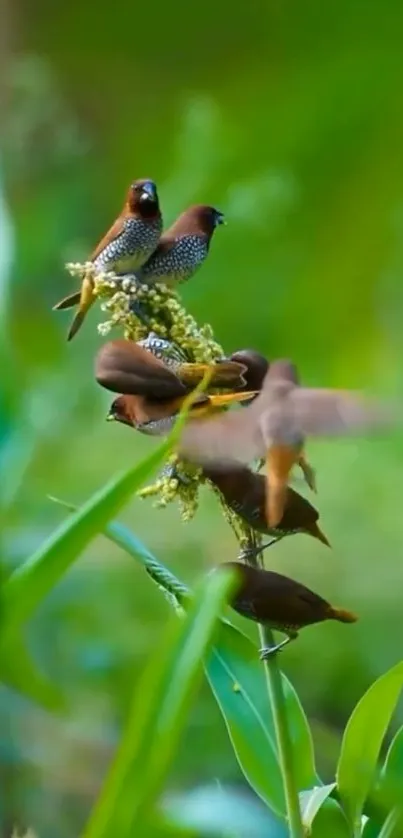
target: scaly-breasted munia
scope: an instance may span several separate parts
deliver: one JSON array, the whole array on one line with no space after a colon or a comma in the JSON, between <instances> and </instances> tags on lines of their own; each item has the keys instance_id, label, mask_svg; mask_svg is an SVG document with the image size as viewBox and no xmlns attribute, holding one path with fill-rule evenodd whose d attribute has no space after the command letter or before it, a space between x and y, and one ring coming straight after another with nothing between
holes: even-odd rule
<instances>
[{"instance_id":1,"label":"scaly-breasted munia","mask_svg":"<svg viewBox=\"0 0 403 838\"><path fill-rule=\"evenodd\" d=\"M137 279L142 283L149 285L160 283L171 285L188 280L204 262L208 254L213 234L217 226L224 223L224 214L212 207L205 205L196 205L190 207L178 217L174 223L161 237L158 245L148 260L136 274Z\"/></svg>"},{"instance_id":2,"label":"scaly-breasted munia","mask_svg":"<svg viewBox=\"0 0 403 838\"><path fill-rule=\"evenodd\" d=\"M130 340L118 339L104 343L97 354L95 361L95 378L100 385L114 392L135 395L145 395L154 398L171 398L187 394L199 384L207 372L210 374L209 388L227 388L236 389L244 384L243 375L245 369L244 365L232 361L216 364L189 363L174 359L173 346L169 365L141 345Z\"/></svg>"},{"instance_id":3,"label":"scaly-breasted munia","mask_svg":"<svg viewBox=\"0 0 403 838\"><path fill-rule=\"evenodd\" d=\"M123 394L112 403L108 418L117 420L148 434L157 435L168 433L172 427L186 397L203 378L207 370L211 375L209 387L229 387L243 382L242 375L244 367L236 362L212 365L177 363L174 371L141 346L129 340L115 340L104 344L98 352L95 364L95 377L98 383L106 389ZM200 394L190 409L190 418L199 417L250 397L250 393L237 393L231 392L223 395Z\"/></svg>"},{"instance_id":4,"label":"scaly-breasted munia","mask_svg":"<svg viewBox=\"0 0 403 838\"><path fill-rule=\"evenodd\" d=\"M229 359L246 365L246 371L244 375L245 382L243 390L261 390L266 375L269 369L270 363L262 354L251 349L246 349L233 352ZM303 449L301 449L298 459L298 464L303 474L305 481L311 490L317 492L315 472L306 459ZM295 365L290 363L288 372L289 378L295 385L300 385L299 375ZM249 402L243 403L243 407L250 403L254 400L252 398Z\"/></svg>"},{"instance_id":5,"label":"scaly-breasted munia","mask_svg":"<svg viewBox=\"0 0 403 838\"><path fill-rule=\"evenodd\" d=\"M160 211L157 190L153 180L136 180L130 187L124 206L119 216L97 246L90 257L94 270L83 278L81 291L70 295L55 305L53 309L63 309L79 305L68 334L68 340L72 339L80 327L89 309L94 301L94 272L113 271L119 275L137 271L148 259L156 248L162 231L162 217Z\"/></svg>"},{"instance_id":6,"label":"scaly-breasted munia","mask_svg":"<svg viewBox=\"0 0 403 838\"><path fill-rule=\"evenodd\" d=\"M288 361L276 361L271 364L264 380L262 390L253 403L242 411L233 412L205 421L193 422L184 428L178 452L181 457L204 466L217 460L247 463L259 458L265 460L268 489L266 496L266 515L269 526L274 527L278 525L283 515L287 492L287 483L291 469L300 456L305 436L335 436L374 430L396 423L391 411L377 401L366 400L361 394L342 390L304 388L294 384L292 371L293 365Z\"/></svg>"},{"instance_id":7,"label":"scaly-breasted munia","mask_svg":"<svg viewBox=\"0 0 403 838\"><path fill-rule=\"evenodd\" d=\"M278 540L286 536L298 533L305 533L317 539L330 548L330 543L318 525L319 513L305 498L290 487L287 487L284 510L281 519L276 527L269 528L266 519L266 481L264 475L251 471L248 467L235 464L222 466L211 464L203 469L204 475L217 487L227 505L254 530ZM243 556L260 553L267 545L254 549L250 549L243 552Z\"/></svg>"},{"instance_id":8,"label":"scaly-breasted munia","mask_svg":"<svg viewBox=\"0 0 403 838\"><path fill-rule=\"evenodd\" d=\"M358 618L349 611L332 606L324 599L303 585L287 577L271 571L256 568L240 562L226 562L218 566L219 571L230 569L236 573L235 589L230 598L229 604L241 615L287 635L285 640L273 647L265 648L260 651L261 660L266 659L297 637L299 630L307 626L328 620L334 620L344 623L355 623Z\"/></svg>"}]
</instances>

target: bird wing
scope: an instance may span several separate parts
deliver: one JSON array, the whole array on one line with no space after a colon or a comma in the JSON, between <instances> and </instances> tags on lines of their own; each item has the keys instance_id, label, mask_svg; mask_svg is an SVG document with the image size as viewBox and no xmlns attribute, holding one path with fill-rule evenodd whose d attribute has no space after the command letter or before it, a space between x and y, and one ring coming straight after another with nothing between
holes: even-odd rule
<instances>
[{"instance_id":1,"label":"bird wing","mask_svg":"<svg viewBox=\"0 0 403 838\"><path fill-rule=\"evenodd\" d=\"M96 356L95 365L95 377L100 385L113 392L134 395L142 395L151 399L160 400L180 397L186 395L188 390L175 374L170 371L166 366L151 353L133 342L124 340L115 340L103 345Z\"/></svg>"},{"instance_id":2,"label":"bird wing","mask_svg":"<svg viewBox=\"0 0 403 838\"><path fill-rule=\"evenodd\" d=\"M122 215L116 219L114 223L109 229L98 244L92 253L90 257L90 261L94 262L102 252L106 246L116 239L123 233L126 217Z\"/></svg>"},{"instance_id":3,"label":"bird wing","mask_svg":"<svg viewBox=\"0 0 403 838\"><path fill-rule=\"evenodd\" d=\"M247 463L261 455L262 451L260 429L256 422L248 422L247 414L255 407L253 403L248 409L228 412L221 416L202 420L194 420L185 426L179 446L179 452L183 457L198 463L206 463L214 461L218 463L233 461Z\"/></svg>"},{"instance_id":4,"label":"bird wing","mask_svg":"<svg viewBox=\"0 0 403 838\"><path fill-rule=\"evenodd\" d=\"M378 401L367 399L358 392L343 390L296 388L289 393L285 408L294 425L303 435L326 436L350 434L357 433L361 430L370 431L393 424L393 414L390 408Z\"/></svg>"}]
</instances>

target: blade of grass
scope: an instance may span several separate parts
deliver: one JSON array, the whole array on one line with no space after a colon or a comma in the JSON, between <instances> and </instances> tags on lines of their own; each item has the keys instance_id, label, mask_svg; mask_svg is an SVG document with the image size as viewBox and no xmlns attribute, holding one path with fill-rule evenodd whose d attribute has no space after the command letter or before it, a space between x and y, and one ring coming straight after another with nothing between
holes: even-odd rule
<instances>
[{"instance_id":1,"label":"blade of grass","mask_svg":"<svg viewBox=\"0 0 403 838\"><path fill-rule=\"evenodd\" d=\"M234 578L226 574L215 574L207 577L196 594L183 621L173 624L174 631L167 641L162 642L158 654L153 657L142 678L134 697L126 730L113 765L84 834L84 838L104 838L108 835L117 835L121 838L139 833L146 813L151 809L161 789L173 758L190 703L202 673L202 659L212 642L218 615L234 583Z\"/></svg>"}]
</instances>

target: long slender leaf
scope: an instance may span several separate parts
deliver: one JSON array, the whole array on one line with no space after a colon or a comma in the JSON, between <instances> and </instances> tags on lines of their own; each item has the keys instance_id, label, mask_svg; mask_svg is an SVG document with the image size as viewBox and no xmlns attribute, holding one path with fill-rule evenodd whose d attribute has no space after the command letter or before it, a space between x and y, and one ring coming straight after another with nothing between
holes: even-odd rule
<instances>
[{"instance_id":1,"label":"long slender leaf","mask_svg":"<svg viewBox=\"0 0 403 838\"><path fill-rule=\"evenodd\" d=\"M338 791L345 811L351 825L356 832L360 829L361 817L365 800L374 780L381 745L397 703L403 684L403 663L402 661L378 679L369 689L357 705L349 720L344 734L337 771L337 781Z\"/></svg>"},{"instance_id":2,"label":"long slender leaf","mask_svg":"<svg viewBox=\"0 0 403 838\"><path fill-rule=\"evenodd\" d=\"M215 574L207 577L191 605L185 619L175 626L174 640L163 644L159 654L151 661L136 692L126 731L111 771L85 832L85 838L102 838L107 835L117 835L121 838L137 834L143 821L143 815L153 805L169 769L186 716L186 712L202 671L202 657L212 640L217 622L217 618L234 580L226 574Z\"/></svg>"},{"instance_id":3,"label":"long slender leaf","mask_svg":"<svg viewBox=\"0 0 403 838\"><path fill-rule=\"evenodd\" d=\"M64 522L48 540L24 563L15 571L3 586L3 635L16 630L32 615L33 611L89 543L105 526L110 519L127 501L130 497L145 481L151 472L162 462L170 447L169 440L158 447L148 458L116 477L89 499L80 509Z\"/></svg>"}]
</instances>

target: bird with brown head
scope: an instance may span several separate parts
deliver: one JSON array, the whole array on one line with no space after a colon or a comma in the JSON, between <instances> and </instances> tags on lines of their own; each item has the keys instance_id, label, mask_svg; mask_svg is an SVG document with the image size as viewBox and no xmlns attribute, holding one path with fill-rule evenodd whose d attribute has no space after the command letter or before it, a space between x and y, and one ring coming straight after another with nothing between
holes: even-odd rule
<instances>
[{"instance_id":1,"label":"bird with brown head","mask_svg":"<svg viewBox=\"0 0 403 838\"><path fill-rule=\"evenodd\" d=\"M94 301L94 277L98 271L113 271L117 274L124 274L139 269L147 260L156 248L162 232L162 219L156 185L153 181L145 179L135 181L130 187L122 211L91 254L92 270L83 277L81 290L65 298L55 305L54 309L59 310L79 306L68 334L68 340L72 339L77 332Z\"/></svg>"},{"instance_id":2,"label":"bird with brown head","mask_svg":"<svg viewBox=\"0 0 403 838\"><path fill-rule=\"evenodd\" d=\"M262 660L269 658L292 640L297 638L299 630L310 625L329 620L333 620L344 623L353 623L357 621L356 615L349 611L331 605L321 597L303 585L285 576L238 562L227 562L220 565L218 570L223 573L227 568L236 574L236 586L229 603L233 609L246 618L265 625L286 635L286 639L276 646L262 649L260 655Z\"/></svg>"}]
</instances>

